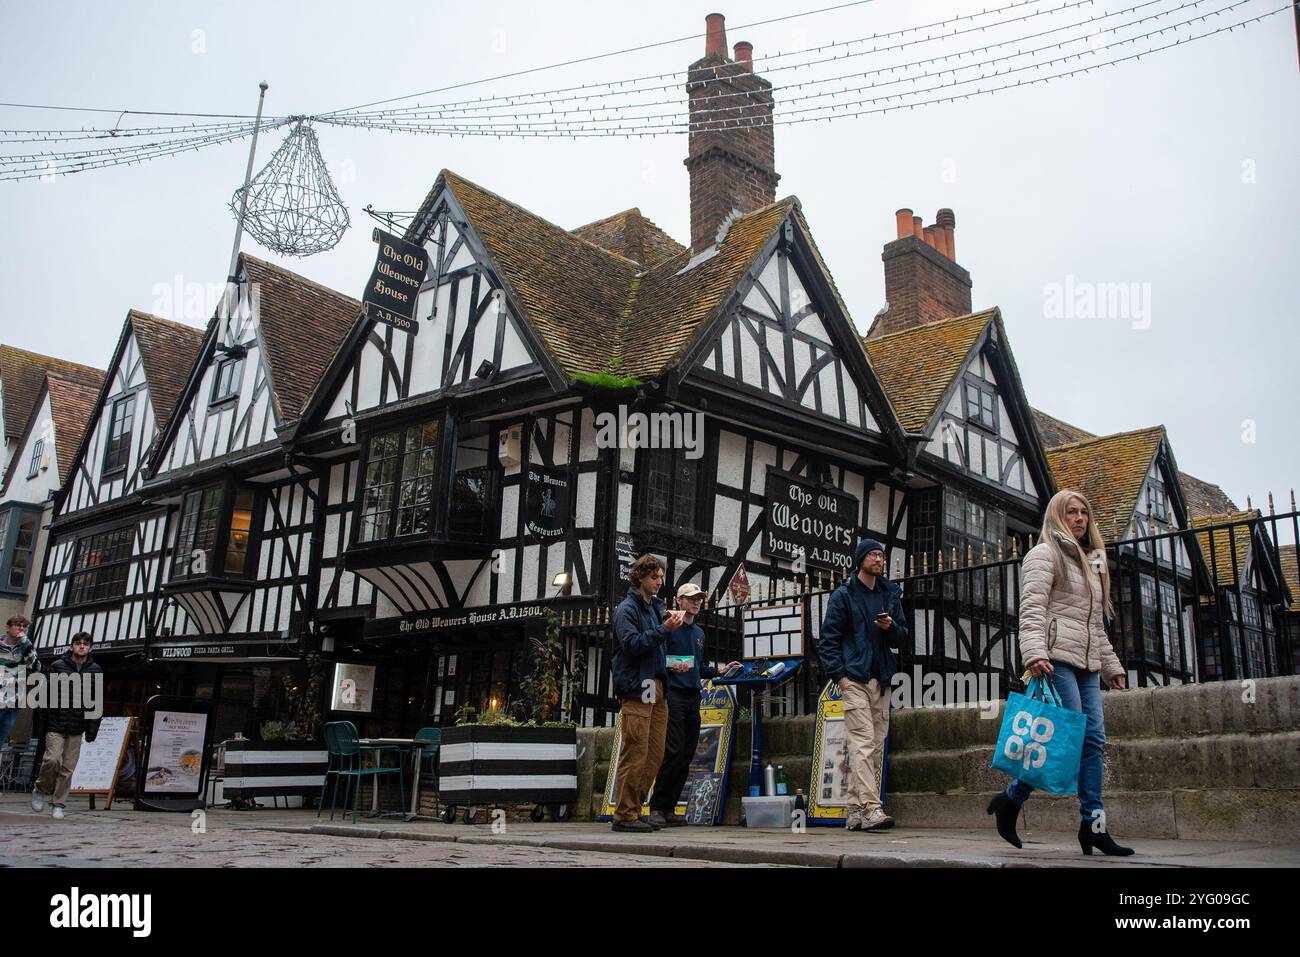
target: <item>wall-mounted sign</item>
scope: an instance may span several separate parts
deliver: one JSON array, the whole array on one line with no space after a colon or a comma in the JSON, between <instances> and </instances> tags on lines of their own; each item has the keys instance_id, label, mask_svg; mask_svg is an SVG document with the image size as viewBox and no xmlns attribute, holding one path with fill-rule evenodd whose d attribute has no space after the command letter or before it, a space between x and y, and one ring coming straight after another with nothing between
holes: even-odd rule
<instances>
[{"instance_id":1,"label":"wall-mounted sign","mask_svg":"<svg viewBox=\"0 0 1300 957\"><path fill-rule=\"evenodd\" d=\"M376 263L363 297L363 304L370 318L412 334L418 333L418 324L415 320L417 300L428 266L427 254L424 248L376 228L372 237L379 246Z\"/></svg>"},{"instance_id":2,"label":"wall-mounted sign","mask_svg":"<svg viewBox=\"0 0 1300 957\"><path fill-rule=\"evenodd\" d=\"M807 565L836 570L851 567L857 535L859 503L855 497L831 488L827 488L770 468L766 477L766 510L761 552L764 556L793 561L802 556Z\"/></svg>"},{"instance_id":3,"label":"wall-mounted sign","mask_svg":"<svg viewBox=\"0 0 1300 957\"><path fill-rule=\"evenodd\" d=\"M158 661L179 660L231 660L255 658L281 660L295 660L299 658L296 641L286 641L282 639L269 641L207 642L185 643L159 642L151 643L149 653L150 660Z\"/></svg>"},{"instance_id":4,"label":"wall-mounted sign","mask_svg":"<svg viewBox=\"0 0 1300 957\"><path fill-rule=\"evenodd\" d=\"M568 470L542 467L530 465L527 470L528 480L526 527L528 532L544 540L560 539L569 525L571 514L570 477Z\"/></svg>"},{"instance_id":5,"label":"wall-mounted sign","mask_svg":"<svg viewBox=\"0 0 1300 957\"><path fill-rule=\"evenodd\" d=\"M520 623L543 618L546 606L541 603L522 603L471 608L429 610L411 613L397 618L388 618L366 621L363 631L367 637L380 637L396 635L412 635L428 632ZM455 675L455 664L453 658L449 665L449 675Z\"/></svg>"},{"instance_id":6,"label":"wall-mounted sign","mask_svg":"<svg viewBox=\"0 0 1300 957\"><path fill-rule=\"evenodd\" d=\"M795 602L776 605L753 605L746 611L743 624L742 657L746 659L782 657L795 657L803 655L803 602Z\"/></svg>"},{"instance_id":7,"label":"wall-mounted sign","mask_svg":"<svg viewBox=\"0 0 1300 957\"><path fill-rule=\"evenodd\" d=\"M738 567L729 584L729 591L734 604L744 604L749 601L751 593L751 585L743 561Z\"/></svg>"},{"instance_id":8,"label":"wall-mounted sign","mask_svg":"<svg viewBox=\"0 0 1300 957\"><path fill-rule=\"evenodd\" d=\"M361 713L370 713L373 709L373 697L376 667L372 665L363 665L338 662L335 666L332 688L331 703L331 710Z\"/></svg>"},{"instance_id":9,"label":"wall-mounted sign","mask_svg":"<svg viewBox=\"0 0 1300 957\"><path fill-rule=\"evenodd\" d=\"M625 584L629 583L628 574L637 556L633 539L629 534L619 532L616 537L615 548L618 565L618 582Z\"/></svg>"}]
</instances>

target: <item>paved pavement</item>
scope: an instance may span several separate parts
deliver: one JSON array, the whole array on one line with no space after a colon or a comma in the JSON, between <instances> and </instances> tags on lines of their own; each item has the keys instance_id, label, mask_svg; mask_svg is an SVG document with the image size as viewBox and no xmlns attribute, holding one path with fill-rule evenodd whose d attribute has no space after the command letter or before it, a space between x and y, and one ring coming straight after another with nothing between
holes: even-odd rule
<instances>
[{"instance_id":1,"label":"paved pavement","mask_svg":"<svg viewBox=\"0 0 1300 957\"><path fill-rule=\"evenodd\" d=\"M1003 867L1300 867L1300 845L1139 839L1127 841L1138 853L1130 858L1083 857L1073 835L1021 830L1024 848L1017 851L999 840L993 831L903 828L881 833L850 833L835 828L810 828L804 833L734 828L676 828L645 835L611 833L608 824L505 822L503 831L489 824L465 825L426 820L408 823L392 818L329 821L309 811L263 808L244 812L210 808L198 822L189 815L135 812L125 802L106 812L72 807L62 823L32 812L23 795L0 795L0 824L6 836L2 863L21 866L177 866L200 867L337 866L691 866L776 865L850 867L910 866Z\"/></svg>"}]
</instances>

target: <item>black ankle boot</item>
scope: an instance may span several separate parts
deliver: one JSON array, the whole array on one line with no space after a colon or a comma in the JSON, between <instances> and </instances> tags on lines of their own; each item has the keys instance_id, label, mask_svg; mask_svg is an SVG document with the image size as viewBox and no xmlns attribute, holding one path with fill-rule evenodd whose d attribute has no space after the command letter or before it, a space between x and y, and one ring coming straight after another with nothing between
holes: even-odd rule
<instances>
[{"instance_id":1,"label":"black ankle boot","mask_svg":"<svg viewBox=\"0 0 1300 957\"><path fill-rule=\"evenodd\" d=\"M1020 809L1005 793L998 793L991 801L987 809L987 813L996 815L997 830L1000 836L1014 847L1021 848L1022 844L1016 832L1016 822Z\"/></svg>"},{"instance_id":2,"label":"black ankle boot","mask_svg":"<svg viewBox=\"0 0 1300 957\"><path fill-rule=\"evenodd\" d=\"M1101 850L1106 856L1128 856L1134 854L1134 849L1117 845L1107 831L1093 832L1091 822L1081 822L1078 837L1081 849L1085 855L1091 855L1093 847Z\"/></svg>"}]
</instances>

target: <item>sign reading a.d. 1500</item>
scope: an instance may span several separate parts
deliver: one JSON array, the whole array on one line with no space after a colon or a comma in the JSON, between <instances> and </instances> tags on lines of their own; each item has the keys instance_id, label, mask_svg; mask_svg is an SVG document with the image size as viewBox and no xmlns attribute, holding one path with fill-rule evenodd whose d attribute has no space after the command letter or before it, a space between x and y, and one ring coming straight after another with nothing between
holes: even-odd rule
<instances>
[{"instance_id":1,"label":"sign reading a.d. 1500","mask_svg":"<svg viewBox=\"0 0 1300 957\"><path fill-rule=\"evenodd\" d=\"M766 511L761 553L766 556L793 561L801 557L810 566L837 569L850 567L856 543L859 504L856 497L802 480L795 476L769 468L766 479Z\"/></svg>"},{"instance_id":2,"label":"sign reading a.d. 1500","mask_svg":"<svg viewBox=\"0 0 1300 957\"><path fill-rule=\"evenodd\" d=\"M376 263L363 297L363 303L370 318L385 323L412 334L418 333L418 323L414 320L419 291L427 271L428 259L426 251L422 247L375 228L373 236L379 247Z\"/></svg>"}]
</instances>

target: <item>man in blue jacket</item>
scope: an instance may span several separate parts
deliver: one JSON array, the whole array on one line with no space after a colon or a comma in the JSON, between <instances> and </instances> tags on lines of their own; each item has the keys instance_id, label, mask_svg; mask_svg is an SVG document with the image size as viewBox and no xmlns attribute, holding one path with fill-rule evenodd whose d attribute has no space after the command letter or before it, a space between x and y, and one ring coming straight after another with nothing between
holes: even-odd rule
<instances>
[{"instance_id":1,"label":"man in blue jacket","mask_svg":"<svg viewBox=\"0 0 1300 957\"><path fill-rule=\"evenodd\" d=\"M883 811L877 782L888 728L890 696L897 662L890 648L900 648L910 635L901 603L901 587L884 577L885 557L884 545L873 539L863 539L855 550L855 574L833 592L827 604L817 643L824 675L838 686L842 698L849 760L849 784L845 827L850 830L882 830L894 826L894 820Z\"/></svg>"},{"instance_id":2,"label":"man in blue jacket","mask_svg":"<svg viewBox=\"0 0 1300 957\"><path fill-rule=\"evenodd\" d=\"M664 563L649 553L638 558L627 573L632 586L614 613L613 626L616 648L610 664L614 695L620 699L622 733L616 773L617 791L612 831L648 832L659 828L641 819L641 811L663 756L668 715L665 641L682 624L683 611L665 612L665 604L657 595L665 579Z\"/></svg>"},{"instance_id":3,"label":"man in blue jacket","mask_svg":"<svg viewBox=\"0 0 1300 957\"><path fill-rule=\"evenodd\" d=\"M649 822L653 826L684 826L688 821L674 812L688 777L690 763L698 743L700 727L701 678L712 678L740 663L733 660L721 669L701 661L705 634L696 620L701 610L705 593L697 584L687 582L677 589L677 606L684 613L683 624L669 635L665 644L666 654L680 660L678 664L670 661L667 677L668 692L667 696L668 716L664 758L655 777Z\"/></svg>"}]
</instances>

